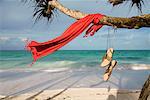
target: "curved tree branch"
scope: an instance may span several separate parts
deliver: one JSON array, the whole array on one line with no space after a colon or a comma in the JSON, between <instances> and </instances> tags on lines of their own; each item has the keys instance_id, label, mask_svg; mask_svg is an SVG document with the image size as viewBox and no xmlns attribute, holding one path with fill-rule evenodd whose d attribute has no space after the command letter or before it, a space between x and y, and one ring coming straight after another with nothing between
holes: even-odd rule
<instances>
[{"instance_id":1,"label":"curved tree branch","mask_svg":"<svg viewBox=\"0 0 150 100\"><path fill-rule=\"evenodd\" d=\"M117 17L105 16L101 19L99 23L105 25L112 26L118 28L126 28L133 29L133 28L137 29L143 27L150 27L150 14L143 14L145 15L130 17L132 18L125 18ZM51 0L53 1L49 1L49 5L54 7L63 13L73 18L77 19L77 20L82 18L86 16L87 14L88 16L88 14L81 12L77 10L73 10L63 6L61 3L56 0Z\"/></svg>"},{"instance_id":2,"label":"curved tree branch","mask_svg":"<svg viewBox=\"0 0 150 100\"><path fill-rule=\"evenodd\" d=\"M89 14L86 14L77 10L72 10L66 7L65 7L60 3L56 0L51 0L53 1L49 1L49 7L50 5L53 6L60 11L69 16L76 19L80 19L88 15Z\"/></svg>"}]
</instances>

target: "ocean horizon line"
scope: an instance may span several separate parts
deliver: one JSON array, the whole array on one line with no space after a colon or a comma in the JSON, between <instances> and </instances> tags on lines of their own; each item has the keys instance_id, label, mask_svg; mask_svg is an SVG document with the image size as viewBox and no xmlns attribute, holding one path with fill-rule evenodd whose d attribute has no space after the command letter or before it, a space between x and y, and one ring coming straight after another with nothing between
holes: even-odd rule
<instances>
[{"instance_id":1,"label":"ocean horizon line","mask_svg":"<svg viewBox=\"0 0 150 100\"><path fill-rule=\"evenodd\" d=\"M94 50L90 49L66 49L62 50L57 50L60 51L104 51L108 49L103 49L97 50L99 49L92 49ZM146 49L117 49L114 51L150 51L150 50ZM1 51L28 51L26 50L20 49L18 50L0 50Z\"/></svg>"}]
</instances>

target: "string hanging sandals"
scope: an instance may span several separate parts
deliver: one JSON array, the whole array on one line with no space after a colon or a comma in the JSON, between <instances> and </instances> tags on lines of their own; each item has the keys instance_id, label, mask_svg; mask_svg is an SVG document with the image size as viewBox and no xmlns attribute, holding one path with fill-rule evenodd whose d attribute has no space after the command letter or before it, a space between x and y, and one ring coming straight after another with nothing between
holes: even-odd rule
<instances>
[{"instance_id":1,"label":"string hanging sandals","mask_svg":"<svg viewBox=\"0 0 150 100\"><path fill-rule=\"evenodd\" d=\"M109 43L110 41L109 40L110 38L109 38L109 30L108 30L108 37L107 37L107 47L108 48L106 54L103 56L103 58L102 58L101 67L107 67L106 71L105 72L103 76L103 79L104 81L108 81L109 78L110 78L112 72L114 67L116 66L117 62L116 60L112 60L113 57L114 49L113 48L109 48L109 45L110 43ZM113 47L113 46L112 46ZM107 67L108 66L108 67Z\"/></svg>"},{"instance_id":2,"label":"string hanging sandals","mask_svg":"<svg viewBox=\"0 0 150 100\"><path fill-rule=\"evenodd\" d=\"M111 43L110 38L109 29L108 29L107 42L107 49L106 53L103 57L100 65L101 67L105 67L109 65L111 63L114 51L114 49L112 48L110 48L110 41Z\"/></svg>"}]
</instances>

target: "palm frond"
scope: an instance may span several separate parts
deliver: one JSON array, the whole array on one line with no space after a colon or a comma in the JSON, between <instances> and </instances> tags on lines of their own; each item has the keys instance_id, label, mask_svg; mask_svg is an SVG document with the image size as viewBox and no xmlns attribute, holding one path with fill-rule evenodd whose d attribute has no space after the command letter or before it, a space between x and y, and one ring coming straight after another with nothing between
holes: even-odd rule
<instances>
[{"instance_id":1,"label":"palm frond","mask_svg":"<svg viewBox=\"0 0 150 100\"><path fill-rule=\"evenodd\" d=\"M47 3L52 0L22 0L20 1L25 2L29 1L34 3L34 4L33 8L34 6L33 18L35 18L35 23L43 18L47 18L47 20L51 22L53 20L54 14L55 12L56 14L56 9L52 6Z\"/></svg>"},{"instance_id":2,"label":"palm frond","mask_svg":"<svg viewBox=\"0 0 150 100\"><path fill-rule=\"evenodd\" d=\"M124 0L108 0L108 2L112 4L114 6L118 5L122 3L123 3Z\"/></svg>"},{"instance_id":3,"label":"palm frond","mask_svg":"<svg viewBox=\"0 0 150 100\"><path fill-rule=\"evenodd\" d=\"M144 1L142 0L108 0L108 2L114 6L124 3L124 1L131 1L131 6L132 8L135 4L136 6L141 13L142 11L142 4L144 4Z\"/></svg>"},{"instance_id":4,"label":"palm frond","mask_svg":"<svg viewBox=\"0 0 150 100\"><path fill-rule=\"evenodd\" d=\"M35 8L34 12L33 17L36 17L35 23L36 22L41 19L42 19L42 17L48 18L46 19L51 22L53 19L54 14L56 11L56 10L53 6L49 5L48 6L48 2L51 0L35 0Z\"/></svg>"},{"instance_id":5,"label":"palm frond","mask_svg":"<svg viewBox=\"0 0 150 100\"><path fill-rule=\"evenodd\" d=\"M144 1L142 0L132 0L132 5L131 5L133 8L133 5L136 5L140 12L142 12L142 4L144 4Z\"/></svg>"}]
</instances>

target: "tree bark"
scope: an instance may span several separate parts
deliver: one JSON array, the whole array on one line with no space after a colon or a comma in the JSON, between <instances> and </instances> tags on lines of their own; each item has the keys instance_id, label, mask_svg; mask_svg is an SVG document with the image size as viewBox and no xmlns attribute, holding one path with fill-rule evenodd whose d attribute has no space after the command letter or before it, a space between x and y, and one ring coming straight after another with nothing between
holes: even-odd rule
<instances>
[{"instance_id":1,"label":"tree bark","mask_svg":"<svg viewBox=\"0 0 150 100\"><path fill-rule=\"evenodd\" d=\"M148 96L150 95L150 74L144 85L143 86L143 87L138 100L148 100Z\"/></svg>"},{"instance_id":2,"label":"tree bark","mask_svg":"<svg viewBox=\"0 0 150 100\"><path fill-rule=\"evenodd\" d=\"M143 14L145 15L130 17L131 18L126 18L116 17L106 16L106 15L100 20L99 24L101 24L115 27L116 28L126 28L131 29L135 28L133 29L138 29L142 27L150 27L150 14ZM81 12L77 10L73 10L63 6L61 3L56 0L51 0L53 1L49 1L49 5L53 6L60 11L65 14L73 18L77 19L77 20L82 18L88 15L87 13Z\"/></svg>"}]
</instances>

